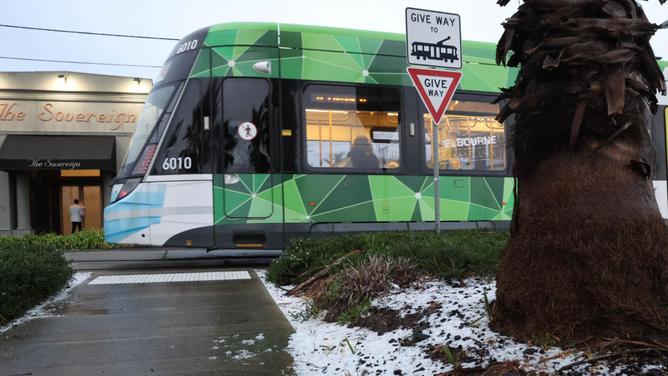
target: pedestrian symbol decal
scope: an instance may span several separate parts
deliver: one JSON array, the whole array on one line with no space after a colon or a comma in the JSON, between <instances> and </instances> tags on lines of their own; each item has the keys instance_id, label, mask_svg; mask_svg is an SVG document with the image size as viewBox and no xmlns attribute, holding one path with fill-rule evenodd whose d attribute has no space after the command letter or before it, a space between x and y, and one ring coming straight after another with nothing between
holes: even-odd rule
<instances>
[{"instance_id":1,"label":"pedestrian symbol decal","mask_svg":"<svg viewBox=\"0 0 668 376\"><path fill-rule=\"evenodd\" d=\"M248 141L253 139L255 138L257 134L257 130L256 126L252 123L250 122L245 122L241 124L240 124L238 128L238 133L241 138Z\"/></svg>"}]
</instances>

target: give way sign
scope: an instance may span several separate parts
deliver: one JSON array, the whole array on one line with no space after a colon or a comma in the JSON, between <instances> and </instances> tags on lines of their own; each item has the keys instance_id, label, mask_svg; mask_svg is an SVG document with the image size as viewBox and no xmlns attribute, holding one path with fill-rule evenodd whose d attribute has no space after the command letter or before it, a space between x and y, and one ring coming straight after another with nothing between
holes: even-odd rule
<instances>
[{"instance_id":1,"label":"give way sign","mask_svg":"<svg viewBox=\"0 0 668 376\"><path fill-rule=\"evenodd\" d=\"M427 108L435 124L438 124L450 101L462 77L462 73L457 71L444 71L411 67L407 67L407 71L423 102Z\"/></svg>"}]
</instances>

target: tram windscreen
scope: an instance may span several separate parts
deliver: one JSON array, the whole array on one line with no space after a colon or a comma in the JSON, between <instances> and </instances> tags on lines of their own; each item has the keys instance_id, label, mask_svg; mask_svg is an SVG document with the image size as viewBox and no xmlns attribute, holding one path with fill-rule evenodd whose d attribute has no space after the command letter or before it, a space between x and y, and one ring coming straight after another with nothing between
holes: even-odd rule
<instances>
[{"instance_id":1,"label":"tram windscreen","mask_svg":"<svg viewBox=\"0 0 668 376\"><path fill-rule=\"evenodd\" d=\"M132 137L122 169L118 176L120 178L124 178L130 175L145 144L152 132L160 116L167 106L177 87L177 83L171 83L152 90L145 103L137 122L135 131Z\"/></svg>"}]
</instances>

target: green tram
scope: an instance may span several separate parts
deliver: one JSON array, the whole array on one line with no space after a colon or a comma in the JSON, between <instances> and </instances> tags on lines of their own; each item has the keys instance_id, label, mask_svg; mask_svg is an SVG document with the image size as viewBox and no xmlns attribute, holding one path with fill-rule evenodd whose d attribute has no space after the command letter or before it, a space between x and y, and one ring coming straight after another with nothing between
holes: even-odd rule
<instances>
[{"instance_id":1,"label":"green tram","mask_svg":"<svg viewBox=\"0 0 668 376\"><path fill-rule=\"evenodd\" d=\"M104 213L105 235L110 242L221 249L281 250L288 238L346 232L433 229L435 220L432 169L431 120L406 74L405 39L401 34L270 23L228 23L201 29L182 39L168 57L141 114L123 166L114 183L111 200ZM463 80L439 127L440 187L441 220L444 228L507 227L512 216L514 183L511 175L507 125L495 122L498 106L490 104L501 88L513 85L517 71L496 65L494 44L463 41ZM665 206L665 157L658 178L663 181L662 198Z\"/></svg>"}]
</instances>

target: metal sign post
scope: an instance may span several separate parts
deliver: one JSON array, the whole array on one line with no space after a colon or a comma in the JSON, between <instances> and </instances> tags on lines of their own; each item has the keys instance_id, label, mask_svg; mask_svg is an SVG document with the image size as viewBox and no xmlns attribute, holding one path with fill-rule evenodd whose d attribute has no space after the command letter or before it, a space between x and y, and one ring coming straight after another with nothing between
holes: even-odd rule
<instances>
[{"instance_id":1,"label":"metal sign post","mask_svg":"<svg viewBox=\"0 0 668 376\"><path fill-rule=\"evenodd\" d=\"M444 71L411 67L407 67L407 71L422 100L431 116L433 125L432 140L433 151L432 151L434 191L435 229L437 233L440 233L440 195L439 184L440 170L438 132L438 125L457 87L462 76L462 72Z\"/></svg>"},{"instance_id":2,"label":"metal sign post","mask_svg":"<svg viewBox=\"0 0 668 376\"><path fill-rule=\"evenodd\" d=\"M458 14L413 8L406 8L405 12L406 26L406 57L409 65L424 65L432 67L461 69L463 58L461 44L461 20ZM438 131L438 125L442 116L446 109L462 76L461 72L445 71L408 67L407 71L423 102L427 108L432 118L432 147L435 226L435 232L440 233L440 192L439 187L440 169Z\"/></svg>"},{"instance_id":3,"label":"metal sign post","mask_svg":"<svg viewBox=\"0 0 668 376\"><path fill-rule=\"evenodd\" d=\"M434 190L434 199L435 221L435 229L436 233L440 233L440 192L439 188L440 168L440 164L438 136L438 123L435 122L432 116L432 143L433 149L432 154L433 168Z\"/></svg>"}]
</instances>

